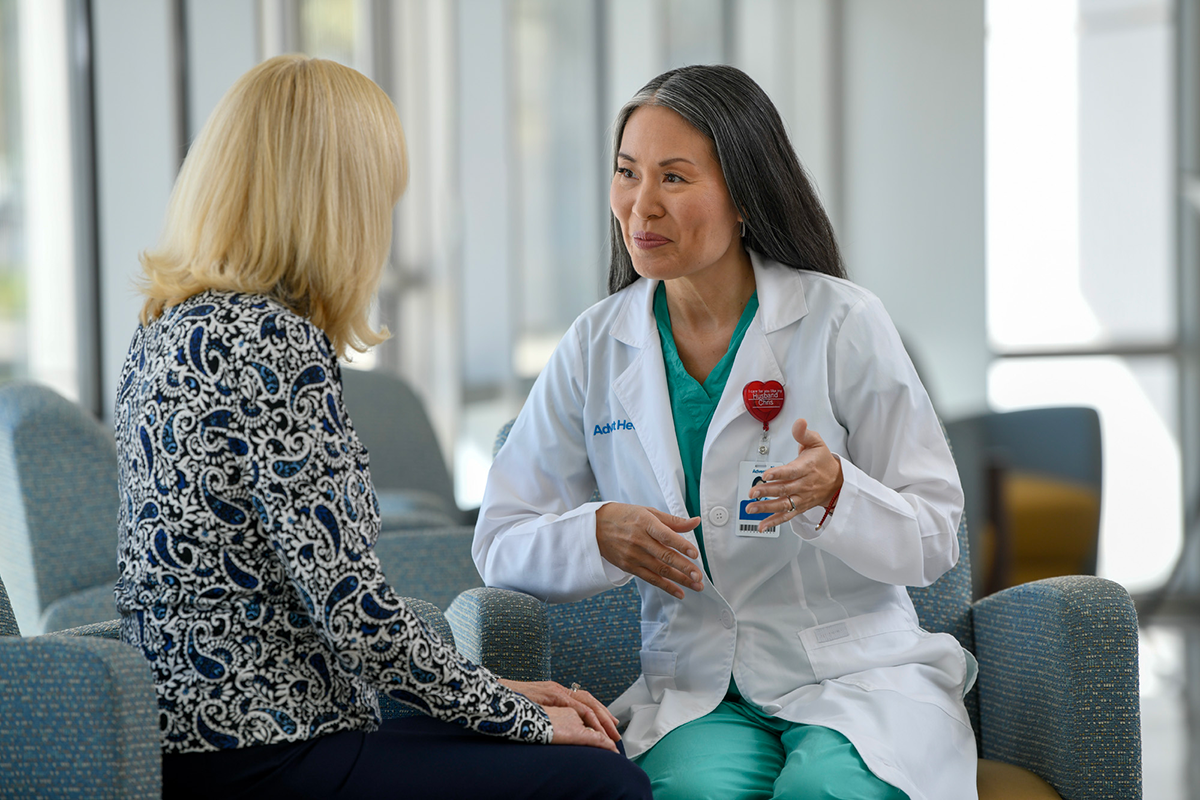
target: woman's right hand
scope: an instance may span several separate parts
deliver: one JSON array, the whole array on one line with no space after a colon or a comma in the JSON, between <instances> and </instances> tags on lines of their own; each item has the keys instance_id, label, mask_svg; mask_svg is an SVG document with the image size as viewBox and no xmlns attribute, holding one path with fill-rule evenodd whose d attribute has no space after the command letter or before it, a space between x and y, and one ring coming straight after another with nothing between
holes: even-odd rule
<instances>
[{"instance_id":1,"label":"woman's right hand","mask_svg":"<svg viewBox=\"0 0 1200 800\"><path fill-rule=\"evenodd\" d=\"M687 519L673 516L651 508L619 503L606 503L597 510L596 535L602 557L619 568L681 599L685 596L680 586L702 592L703 587L700 567L691 561L699 556L696 547L678 534L694 529L700 522L698 517Z\"/></svg>"},{"instance_id":2,"label":"woman's right hand","mask_svg":"<svg viewBox=\"0 0 1200 800\"><path fill-rule=\"evenodd\" d=\"M566 706L543 706L543 710L549 716L553 729L552 744L571 745L583 745L596 747L614 752L619 752L613 740L602 730L587 726L575 708Z\"/></svg>"}]
</instances>

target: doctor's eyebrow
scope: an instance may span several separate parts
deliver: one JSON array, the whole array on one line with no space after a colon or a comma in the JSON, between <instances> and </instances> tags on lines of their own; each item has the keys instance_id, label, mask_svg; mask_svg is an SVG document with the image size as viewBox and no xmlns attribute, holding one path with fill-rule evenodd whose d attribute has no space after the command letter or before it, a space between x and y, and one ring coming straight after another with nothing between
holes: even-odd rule
<instances>
[{"instance_id":1,"label":"doctor's eyebrow","mask_svg":"<svg viewBox=\"0 0 1200 800\"><path fill-rule=\"evenodd\" d=\"M695 162L683 157L674 157L658 162L658 167L665 167L677 163L686 163L695 166ZM638 163L636 159L623 152L618 152L617 159L627 161L634 164Z\"/></svg>"}]
</instances>

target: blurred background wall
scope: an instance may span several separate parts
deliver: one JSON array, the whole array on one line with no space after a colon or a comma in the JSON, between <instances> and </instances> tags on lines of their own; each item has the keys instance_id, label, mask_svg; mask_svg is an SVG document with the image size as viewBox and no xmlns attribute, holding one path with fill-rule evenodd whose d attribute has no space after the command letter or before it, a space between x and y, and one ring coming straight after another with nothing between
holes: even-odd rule
<instances>
[{"instance_id":1,"label":"blurred background wall","mask_svg":"<svg viewBox=\"0 0 1200 800\"><path fill-rule=\"evenodd\" d=\"M939 410L948 419L981 410L1081 402L1101 409L1106 468L1100 572L1139 592L1163 583L1181 551L1187 504L1200 496L1195 388L1197 312L1195 99L1195 3L1190 0L260 0L0 0L0 376L41 379L108 418L118 370L137 318L138 252L154 244L175 172L210 110L236 77L263 58L291 50L337 59L371 75L396 101L409 140L413 181L397 209L394 245L376 312L395 336L351 366L394 371L410 379L428 406L455 477L460 506L478 502L495 429L514 413L569 322L604 293L611 121L620 105L654 74L688 63L731 63L748 71L774 99L838 229L851 278L880 295L904 336Z\"/></svg>"}]
</instances>

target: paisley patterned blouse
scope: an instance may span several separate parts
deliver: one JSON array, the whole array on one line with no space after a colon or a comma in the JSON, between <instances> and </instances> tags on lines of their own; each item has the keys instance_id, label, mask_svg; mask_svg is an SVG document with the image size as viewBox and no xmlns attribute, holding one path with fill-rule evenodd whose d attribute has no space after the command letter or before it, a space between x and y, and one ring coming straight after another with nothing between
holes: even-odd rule
<instances>
[{"instance_id":1,"label":"paisley patterned blouse","mask_svg":"<svg viewBox=\"0 0 1200 800\"><path fill-rule=\"evenodd\" d=\"M490 672L465 660L425 625L389 588L373 550L380 518L366 458L343 405L339 367L326 335L307 320L267 297L207 291L176 306L136 333L123 369L115 412L120 484L118 604L122 639L142 649L154 671L165 752L192 752L303 740L345 729L373 730L379 723L377 689L432 716L508 739L549 742L553 730L542 708L500 684Z\"/></svg>"}]
</instances>

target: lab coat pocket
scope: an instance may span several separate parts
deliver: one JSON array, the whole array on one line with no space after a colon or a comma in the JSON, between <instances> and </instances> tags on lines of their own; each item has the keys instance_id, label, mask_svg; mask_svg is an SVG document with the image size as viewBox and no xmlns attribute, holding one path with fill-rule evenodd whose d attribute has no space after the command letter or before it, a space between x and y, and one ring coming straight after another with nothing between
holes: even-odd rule
<instances>
[{"instance_id":1,"label":"lab coat pocket","mask_svg":"<svg viewBox=\"0 0 1200 800\"><path fill-rule=\"evenodd\" d=\"M921 640L921 632L917 624L909 615L898 609L888 609L802 630L798 633L815 674L816 680L821 681L881 667L887 667L907 663Z\"/></svg>"},{"instance_id":2,"label":"lab coat pocket","mask_svg":"<svg viewBox=\"0 0 1200 800\"><path fill-rule=\"evenodd\" d=\"M641 650L639 656L643 675L653 703L661 703L664 691L675 688L676 653L667 651Z\"/></svg>"},{"instance_id":3,"label":"lab coat pocket","mask_svg":"<svg viewBox=\"0 0 1200 800\"><path fill-rule=\"evenodd\" d=\"M652 643L655 638L666 629L665 623L654 621L647 621L643 620L641 623L641 638L643 650L652 650Z\"/></svg>"}]
</instances>

